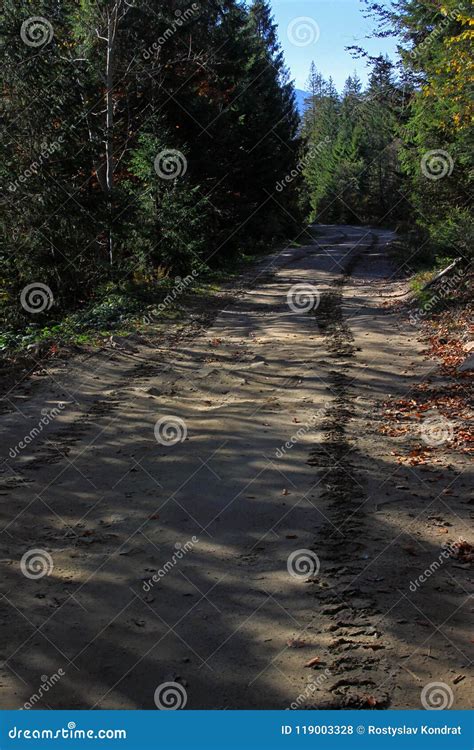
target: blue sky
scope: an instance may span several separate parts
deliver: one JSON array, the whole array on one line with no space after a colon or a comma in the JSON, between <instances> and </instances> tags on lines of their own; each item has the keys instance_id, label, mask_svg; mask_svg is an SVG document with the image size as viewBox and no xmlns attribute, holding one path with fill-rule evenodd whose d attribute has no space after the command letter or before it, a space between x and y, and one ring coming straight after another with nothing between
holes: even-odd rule
<instances>
[{"instance_id":1,"label":"blue sky","mask_svg":"<svg viewBox=\"0 0 474 750\"><path fill-rule=\"evenodd\" d=\"M271 0L275 20L279 27L279 36L285 55L285 59L297 88L304 88L312 59L325 78L332 76L339 91L342 87L345 79L355 68L364 83L368 77L364 60L354 60L344 47L354 44L360 44L372 54L386 53L395 58L396 45L394 39L364 39L372 30L372 22L364 18L362 13L363 5L359 0Z\"/></svg>"}]
</instances>

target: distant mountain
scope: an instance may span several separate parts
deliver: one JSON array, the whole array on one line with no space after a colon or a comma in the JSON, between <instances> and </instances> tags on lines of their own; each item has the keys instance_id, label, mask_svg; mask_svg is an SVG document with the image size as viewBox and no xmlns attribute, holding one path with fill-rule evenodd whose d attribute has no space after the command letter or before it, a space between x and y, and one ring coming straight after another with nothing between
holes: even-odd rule
<instances>
[{"instance_id":1,"label":"distant mountain","mask_svg":"<svg viewBox=\"0 0 474 750\"><path fill-rule=\"evenodd\" d=\"M296 99L297 109L301 117L302 117L305 110L305 100L308 96L308 92L299 89L295 89L295 93Z\"/></svg>"}]
</instances>

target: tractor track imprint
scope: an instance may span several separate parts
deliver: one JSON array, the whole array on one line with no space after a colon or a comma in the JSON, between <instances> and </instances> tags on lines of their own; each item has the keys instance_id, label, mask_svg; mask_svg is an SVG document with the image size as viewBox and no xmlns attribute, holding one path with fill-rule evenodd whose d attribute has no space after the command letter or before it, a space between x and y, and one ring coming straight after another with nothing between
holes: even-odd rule
<instances>
[{"instance_id":1,"label":"tractor track imprint","mask_svg":"<svg viewBox=\"0 0 474 750\"><path fill-rule=\"evenodd\" d=\"M317 313L318 326L323 334L328 355L338 369L330 369L327 376L334 401L327 407L322 428L324 441L311 451L308 464L324 472L323 479L326 488L321 497L330 507L330 520L323 524L314 547L321 558L321 570L325 586L313 594L323 606L323 611L329 622L325 630L331 634L332 640L328 645L329 657L324 663L334 677L328 686L333 697L325 707L335 709L368 707L387 708L390 703L390 694L387 685L388 664L380 653L385 650L377 621L378 610L375 598L352 584L363 570L365 564L363 552L369 543L365 521L364 499L364 481L357 469L357 441L349 432L348 428L354 416L353 400L354 396L348 371L351 359L355 356L354 338L344 318L342 306L344 286L360 258L357 248L352 254L343 274L335 279L330 290L322 294ZM377 243L373 236L371 246ZM341 672L348 676L339 678Z\"/></svg>"}]
</instances>

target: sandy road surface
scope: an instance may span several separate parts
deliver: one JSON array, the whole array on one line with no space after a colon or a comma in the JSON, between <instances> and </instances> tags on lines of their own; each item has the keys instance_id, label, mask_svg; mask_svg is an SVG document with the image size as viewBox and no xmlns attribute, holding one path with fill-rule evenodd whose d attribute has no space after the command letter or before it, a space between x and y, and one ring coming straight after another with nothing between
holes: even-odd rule
<instances>
[{"instance_id":1,"label":"sandy road surface","mask_svg":"<svg viewBox=\"0 0 474 750\"><path fill-rule=\"evenodd\" d=\"M422 358L412 330L382 305L382 296L398 291L385 252L390 232L343 226L317 228L314 243L269 257L249 274L249 281L206 329L192 328L175 340L172 335L134 341L133 349L105 351L49 366L43 374L10 390L1 419L4 438L0 482L0 707L17 709L38 692L46 677L59 676L34 705L55 708L154 708L155 689L167 681L179 684L190 708L258 708L367 706L419 708L422 687L438 681L448 686L447 699L457 708L469 705L468 571L448 557L422 586L409 587L440 555L444 543L466 538L469 476L463 463L419 468L396 464L392 439L379 433L381 403L390 394L403 396L434 367ZM288 304L288 291L301 282L317 287L318 308L308 312ZM41 420L41 410L58 408L65 407L23 450L14 448ZM41 561L22 569L20 559L38 549ZM179 442L171 444L170 418L178 419ZM155 430L157 420L165 418L164 428ZM305 555L313 567L305 571Z\"/></svg>"}]
</instances>

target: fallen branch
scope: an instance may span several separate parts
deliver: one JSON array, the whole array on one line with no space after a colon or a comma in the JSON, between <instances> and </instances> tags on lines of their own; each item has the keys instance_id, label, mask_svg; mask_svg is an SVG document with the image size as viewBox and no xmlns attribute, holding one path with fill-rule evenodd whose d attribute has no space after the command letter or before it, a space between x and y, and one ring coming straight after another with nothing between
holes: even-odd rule
<instances>
[{"instance_id":1,"label":"fallen branch","mask_svg":"<svg viewBox=\"0 0 474 750\"><path fill-rule=\"evenodd\" d=\"M424 291L436 283L436 282L447 274L456 267L461 260L461 258L456 258L453 262L440 272L432 279L428 282L422 287L422 291Z\"/></svg>"}]
</instances>

